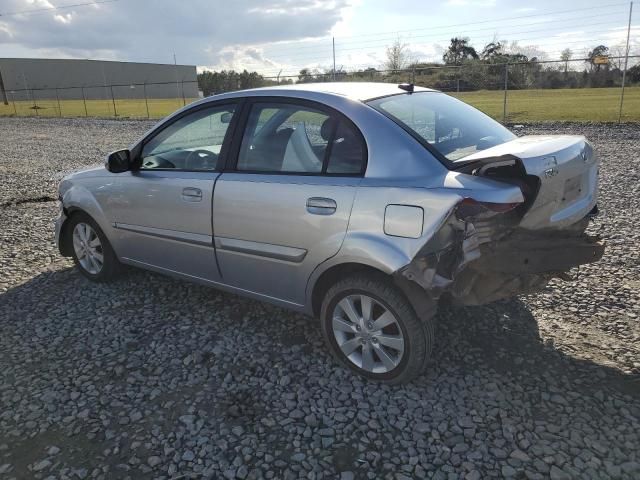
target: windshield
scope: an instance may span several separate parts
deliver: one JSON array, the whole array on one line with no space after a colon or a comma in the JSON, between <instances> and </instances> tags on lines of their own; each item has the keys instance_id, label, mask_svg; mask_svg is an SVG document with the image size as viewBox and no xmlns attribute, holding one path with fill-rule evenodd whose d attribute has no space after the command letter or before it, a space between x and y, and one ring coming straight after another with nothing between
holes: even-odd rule
<instances>
[{"instance_id":1,"label":"windshield","mask_svg":"<svg viewBox=\"0 0 640 480\"><path fill-rule=\"evenodd\" d=\"M446 94L437 92L417 92L412 94L400 94L372 100L367 103L393 120L422 142L426 142L430 145L448 161L452 162L474 153L514 139L515 135L497 122L478 110Z\"/></svg>"}]
</instances>

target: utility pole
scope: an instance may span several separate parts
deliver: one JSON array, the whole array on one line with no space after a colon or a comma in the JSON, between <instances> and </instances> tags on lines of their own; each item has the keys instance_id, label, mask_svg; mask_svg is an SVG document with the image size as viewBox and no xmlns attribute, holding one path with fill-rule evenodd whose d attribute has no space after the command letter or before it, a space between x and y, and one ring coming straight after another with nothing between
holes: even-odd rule
<instances>
[{"instance_id":1,"label":"utility pole","mask_svg":"<svg viewBox=\"0 0 640 480\"><path fill-rule=\"evenodd\" d=\"M0 93L2 96L4 105L8 105L9 104L8 99L5 88L3 80L1 70L0 72Z\"/></svg>"},{"instance_id":2,"label":"utility pole","mask_svg":"<svg viewBox=\"0 0 640 480\"><path fill-rule=\"evenodd\" d=\"M332 41L333 61L333 71L332 80L335 81L336 79L336 65L335 46L335 37L332 37Z\"/></svg>"},{"instance_id":3,"label":"utility pole","mask_svg":"<svg viewBox=\"0 0 640 480\"><path fill-rule=\"evenodd\" d=\"M622 123L621 122L622 113L624 97L626 76L627 69L628 65L629 49L630 31L631 25L633 4L633 0L630 3L628 24L626 44L625 59L623 74L622 79L621 94L619 112L618 124Z\"/></svg>"}]
</instances>

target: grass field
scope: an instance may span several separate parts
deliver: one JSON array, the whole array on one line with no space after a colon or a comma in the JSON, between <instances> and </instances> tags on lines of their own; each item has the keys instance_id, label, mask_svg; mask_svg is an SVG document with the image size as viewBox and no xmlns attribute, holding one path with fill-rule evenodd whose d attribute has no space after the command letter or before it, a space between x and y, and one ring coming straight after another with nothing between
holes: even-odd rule
<instances>
[{"instance_id":1,"label":"grass field","mask_svg":"<svg viewBox=\"0 0 640 480\"><path fill-rule=\"evenodd\" d=\"M585 89L511 90L507 92L507 119L508 123L517 122L559 121L598 122L610 122L618 120L621 88L592 88ZM457 94L451 94L472 105L498 120L502 120L504 91L477 91ZM622 121L640 121L640 87L627 87L625 92Z\"/></svg>"},{"instance_id":2,"label":"grass field","mask_svg":"<svg viewBox=\"0 0 640 480\"><path fill-rule=\"evenodd\" d=\"M15 115L19 116L68 117L106 117L129 118L161 118L180 108L185 104L192 103L195 99L187 99L183 102L182 98L175 99L148 99L146 103L144 99L137 99L115 100L115 114L114 110L114 102L110 100L87 100L85 109L85 102L81 100L63 100L59 102L55 99L47 100L38 100L36 104L39 108L34 108L34 103L25 101L11 102L7 105L0 103L0 116Z\"/></svg>"},{"instance_id":3,"label":"grass field","mask_svg":"<svg viewBox=\"0 0 640 480\"><path fill-rule=\"evenodd\" d=\"M620 97L620 88L593 88L589 89L522 90L512 90L507 92L507 119L508 123L519 122L559 121L598 122L617 122ZM112 100L87 100L86 104L81 100L38 100L36 110L32 102L10 102L8 106L0 103L0 116L16 115L21 116L106 117L129 118L161 118L183 106L183 99L176 99L122 100L115 100L115 112ZM451 94L472 105L497 119L502 121L504 92L500 91L477 91ZM640 121L640 86L626 88L622 121ZM185 103L190 103L194 99L187 99Z\"/></svg>"}]
</instances>

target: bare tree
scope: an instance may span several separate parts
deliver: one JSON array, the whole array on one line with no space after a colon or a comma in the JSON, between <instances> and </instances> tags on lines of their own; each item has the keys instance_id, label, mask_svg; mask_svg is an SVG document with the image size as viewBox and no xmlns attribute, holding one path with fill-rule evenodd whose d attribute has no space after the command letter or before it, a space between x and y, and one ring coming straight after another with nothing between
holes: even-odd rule
<instances>
[{"instance_id":1,"label":"bare tree","mask_svg":"<svg viewBox=\"0 0 640 480\"><path fill-rule=\"evenodd\" d=\"M402 41L398 38L393 44L386 49L386 55L387 59L385 65L386 70L390 70L396 72L405 68L406 68L409 62L408 53L408 45L401 42Z\"/></svg>"},{"instance_id":2,"label":"bare tree","mask_svg":"<svg viewBox=\"0 0 640 480\"><path fill-rule=\"evenodd\" d=\"M519 45L517 41L512 41L505 49L507 53L514 55L521 55L526 56L529 60L542 61L546 59L546 55L545 51L540 48L536 45Z\"/></svg>"},{"instance_id":3,"label":"bare tree","mask_svg":"<svg viewBox=\"0 0 640 480\"><path fill-rule=\"evenodd\" d=\"M620 44L611 47L609 51L610 55L610 62L613 67L619 69L617 70L622 70L624 67L624 63L626 52L626 47L624 44Z\"/></svg>"},{"instance_id":4,"label":"bare tree","mask_svg":"<svg viewBox=\"0 0 640 480\"><path fill-rule=\"evenodd\" d=\"M564 61L564 73L566 74L568 70L568 63L571 59L573 55L572 49L566 48L561 52L560 58Z\"/></svg>"}]
</instances>

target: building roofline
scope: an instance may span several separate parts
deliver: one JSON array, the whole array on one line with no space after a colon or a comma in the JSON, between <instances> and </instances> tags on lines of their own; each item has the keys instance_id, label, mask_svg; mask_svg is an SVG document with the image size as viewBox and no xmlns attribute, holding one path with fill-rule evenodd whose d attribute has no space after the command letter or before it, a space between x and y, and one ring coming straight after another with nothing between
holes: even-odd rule
<instances>
[{"instance_id":1,"label":"building roofline","mask_svg":"<svg viewBox=\"0 0 640 480\"><path fill-rule=\"evenodd\" d=\"M116 60L89 59L73 58L41 58L19 57L0 57L0 61L5 60L44 61L68 61L99 62L105 63L134 64L151 65L179 67L190 67L197 68L197 65L180 64L145 62L126 61Z\"/></svg>"}]
</instances>

